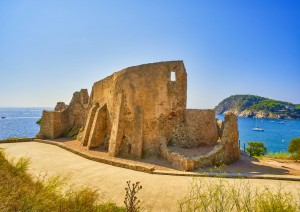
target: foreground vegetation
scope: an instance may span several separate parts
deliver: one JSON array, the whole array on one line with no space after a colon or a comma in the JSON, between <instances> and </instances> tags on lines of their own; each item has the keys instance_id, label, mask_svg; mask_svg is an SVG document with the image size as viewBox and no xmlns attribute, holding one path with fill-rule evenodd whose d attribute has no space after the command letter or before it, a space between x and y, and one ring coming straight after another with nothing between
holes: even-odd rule
<instances>
[{"instance_id":1,"label":"foreground vegetation","mask_svg":"<svg viewBox=\"0 0 300 212\"><path fill-rule=\"evenodd\" d=\"M14 163L6 159L3 150L0 149L0 198L1 202L0 207L0 211L111 211L126 211L126 209L122 207L118 207L115 203L108 203L101 201L98 191L87 188L66 188L67 181L66 177L56 176L46 179L44 175L35 180L33 180L31 176L27 172L29 161L30 160L22 158ZM61 193L63 189L65 193Z\"/></svg>"},{"instance_id":2,"label":"foreground vegetation","mask_svg":"<svg viewBox=\"0 0 300 212\"><path fill-rule=\"evenodd\" d=\"M127 182L126 194L124 201L126 208L117 206L115 203L101 201L98 191L87 188L67 188L67 177L56 176L46 179L44 175L35 180L27 172L29 160L22 158L14 162L6 160L3 150L0 149L0 211L93 211L107 211L111 212L116 211L128 211L132 212L141 210L140 202L135 195L143 188L139 182L135 183ZM298 198L291 193L285 191L283 186L279 184L277 188L261 187L253 187L249 182L242 179L237 179L233 183L225 179L211 178L193 178L190 189L186 195L179 203L179 210L182 211L275 211L299 211Z\"/></svg>"},{"instance_id":3,"label":"foreground vegetation","mask_svg":"<svg viewBox=\"0 0 300 212\"><path fill-rule=\"evenodd\" d=\"M297 156L294 154L293 154L286 152L271 152L266 156L269 158L279 159L284 160L297 160Z\"/></svg>"},{"instance_id":4,"label":"foreground vegetation","mask_svg":"<svg viewBox=\"0 0 300 212\"><path fill-rule=\"evenodd\" d=\"M269 187L254 187L250 185L249 181L238 179L232 185L226 179L206 178L195 178L191 184L189 192L179 203L180 207L180 211L203 211L207 212L214 211L247 211L245 212L255 211L290 212L294 212L299 211L298 198L291 193L284 191L283 186L279 184L276 189L272 191Z\"/></svg>"}]
</instances>

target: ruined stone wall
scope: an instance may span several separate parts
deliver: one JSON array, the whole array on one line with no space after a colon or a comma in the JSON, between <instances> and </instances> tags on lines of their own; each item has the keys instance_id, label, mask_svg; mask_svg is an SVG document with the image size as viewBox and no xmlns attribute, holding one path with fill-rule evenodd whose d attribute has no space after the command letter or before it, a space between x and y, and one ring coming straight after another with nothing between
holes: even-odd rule
<instances>
[{"instance_id":1,"label":"ruined stone wall","mask_svg":"<svg viewBox=\"0 0 300 212\"><path fill-rule=\"evenodd\" d=\"M87 116L88 108L88 102L89 98L88 93L86 89L83 89L79 92L75 92L71 101L68 106L62 102L58 102L55 108L55 111L43 111L41 122L41 126L40 131L37 137L42 138L56 138L65 136L68 137L72 137L77 135L79 131L85 124Z\"/></svg>"},{"instance_id":2,"label":"ruined stone wall","mask_svg":"<svg viewBox=\"0 0 300 212\"><path fill-rule=\"evenodd\" d=\"M133 123L138 126L137 119L142 119L141 128L142 126L142 134L141 138L143 154L158 154L161 137L170 137L173 129L181 123L184 119L184 114L186 106L186 72L182 61L174 62L150 64L145 66L137 66L130 69L131 74L130 74L122 79L124 84L120 86L128 85L129 90L125 93L124 104L124 122L125 127ZM125 128L124 133L134 134L137 128L133 127L133 131ZM171 81L171 72L175 73L176 77L176 81ZM164 127L160 127L163 122Z\"/></svg>"},{"instance_id":3,"label":"ruined stone wall","mask_svg":"<svg viewBox=\"0 0 300 212\"><path fill-rule=\"evenodd\" d=\"M224 155L225 153L224 163L228 164L233 162L239 159L240 157L240 151L238 142L239 138L238 126L237 121L238 123L237 117L236 115L232 113L227 113L229 114L225 114L224 121L224 126L222 134L222 142L224 142Z\"/></svg>"},{"instance_id":4,"label":"ruined stone wall","mask_svg":"<svg viewBox=\"0 0 300 212\"><path fill-rule=\"evenodd\" d=\"M108 150L108 143L110 139L111 132L113 120L117 118L114 110L118 104L117 98L114 96L115 92L115 76L114 74L104 79L94 83L90 97L89 102L89 111L85 127L81 141L83 145L89 148L93 148L99 145L104 145L103 148ZM105 115L101 115L104 117L104 121L101 121L101 125L104 125L102 132L97 132L96 128L100 129L99 123L96 121L99 120L99 111L104 109L105 107ZM97 135L92 134L96 133Z\"/></svg>"},{"instance_id":5,"label":"ruined stone wall","mask_svg":"<svg viewBox=\"0 0 300 212\"><path fill-rule=\"evenodd\" d=\"M171 129L184 120L184 116L186 105L186 72L182 61L177 61L173 62L163 62L131 67L120 71L94 84L89 105L99 104L99 108L106 104L107 110L107 133L109 137L109 145L111 145L109 151L111 155L131 155L139 158L143 154L158 154L159 150L159 142L161 138L171 136ZM176 81L171 81L171 72L175 73L176 77ZM160 121L164 119L164 128L160 128ZM86 144L88 139L86 137L82 143Z\"/></svg>"},{"instance_id":6,"label":"ruined stone wall","mask_svg":"<svg viewBox=\"0 0 300 212\"><path fill-rule=\"evenodd\" d=\"M67 114L62 112L54 111L50 111L44 110L42 116L41 123L41 127L40 131L39 136L45 138L50 138L52 139L61 137L64 133L67 125L68 123Z\"/></svg>"},{"instance_id":7,"label":"ruined stone wall","mask_svg":"<svg viewBox=\"0 0 300 212\"><path fill-rule=\"evenodd\" d=\"M186 111L187 133L189 135L188 146L190 147L194 147L203 145L207 145L212 146L216 144L219 138L218 133L217 122L215 116L215 111L213 110L207 109L209 110L203 110L187 109Z\"/></svg>"},{"instance_id":8,"label":"ruined stone wall","mask_svg":"<svg viewBox=\"0 0 300 212\"><path fill-rule=\"evenodd\" d=\"M214 110L205 110L189 109L185 109L185 120L179 120L175 118L171 117L171 119L167 119L167 122L164 122L161 128L166 130L166 126L171 126L173 127L169 137L167 135L167 146L173 146L183 148L191 148L201 146L212 146L216 144L219 138L217 122ZM175 126L168 124L174 121L180 123Z\"/></svg>"},{"instance_id":9,"label":"ruined stone wall","mask_svg":"<svg viewBox=\"0 0 300 212\"><path fill-rule=\"evenodd\" d=\"M64 110L67 115L68 113L68 123L66 127L65 136L70 137L76 136L78 133L81 127L84 127L87 119L88 107L89 97L87 89L81 89L81 90L74 93L72 98L67 108Z\"/></svg>"}]
</instances>

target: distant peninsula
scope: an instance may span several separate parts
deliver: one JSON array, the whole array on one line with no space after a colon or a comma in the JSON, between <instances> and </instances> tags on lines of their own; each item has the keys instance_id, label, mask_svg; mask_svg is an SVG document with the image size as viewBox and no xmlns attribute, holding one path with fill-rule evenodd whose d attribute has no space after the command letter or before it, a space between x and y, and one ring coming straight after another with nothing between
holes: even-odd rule
<instances>
[{"instance_id":1,"label":"distant peninsula","mask_svg":"<svg viewBox=\"0 0 300 212\"><path fill-rule=\"evenodd\" d=\"M280 119L300 119L300 104L293 104L288 102L280 101L275 100L259 96L251 95L232 95L219 103L214 109L216 112L216 114L222 114L226 112L232 112L241 117L267 118Z\"/></svg>"}]
</instances>

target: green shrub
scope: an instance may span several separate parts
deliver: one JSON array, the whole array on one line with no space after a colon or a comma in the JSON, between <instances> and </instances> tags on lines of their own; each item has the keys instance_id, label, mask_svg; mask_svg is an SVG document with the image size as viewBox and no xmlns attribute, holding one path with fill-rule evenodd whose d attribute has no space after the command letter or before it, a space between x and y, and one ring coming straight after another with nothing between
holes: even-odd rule
<instances>
[{"instance_id":1,"label":"green shrub","mask_svg":"<svg viewBox=\"0 0 300 212\"><path fill-rule=\"evenodd\" d=\"M267 148L265 146L263 142L248 142L248 147L246 148L246 152L250 154L250 156L261 156L266 154L267 152Z\"/></svg>"},{"instance_id":2,"label":"green shrub","mask_svg":"<svg viewBox=\"0 0 300 212\"><path fill-rule=\"evenodd\" d=\"M37 122L35 123L40 125L41 124L41 120L42 118L41 118L36 121Z\"/></svg>"},{"instance_id":3,"label":"green shrub","mask_svg":"<svg viewBox=\"0 0 300 212\"><path fill-rule=\"evenodd\" d=\"M290 153L295 154L297 159L300 159L300 137L292 139L289 145L288 150Z\"/></svg>"}]
</instances>

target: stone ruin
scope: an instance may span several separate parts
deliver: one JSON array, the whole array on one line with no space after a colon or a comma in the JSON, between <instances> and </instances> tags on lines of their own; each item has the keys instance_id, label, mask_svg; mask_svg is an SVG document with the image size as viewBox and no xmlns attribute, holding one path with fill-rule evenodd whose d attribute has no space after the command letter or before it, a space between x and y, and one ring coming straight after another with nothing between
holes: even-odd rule
<instances>
[{"instance_id":1,"label":"stone ruin","mask_svg":"<svg viewBox=\"0 0 300 212\"><path fill-rule=\"evenodd\" d=\"M223 122L216 119L214 110L186 109L187 91L187 75L183 61L172 61L148 64L126 68L109 76L104 79L94 83L90 97L87 90L83 89L79 92L75 92L69 106L62 102L57 103L54 111L43 111L40 132L37 137L47 139L53 139L61 137L71 137L78 140L88 149L100 149L108 152L109 156L137 159L153 156L161 156L170 162L174 168L181 170L192 170L207 166L231 163L239 159L240 153L238 142L238 136L237 117L232 113L226 114ZM192 155L186 152L193 151Z\"/></svg>"}]
</instances>

